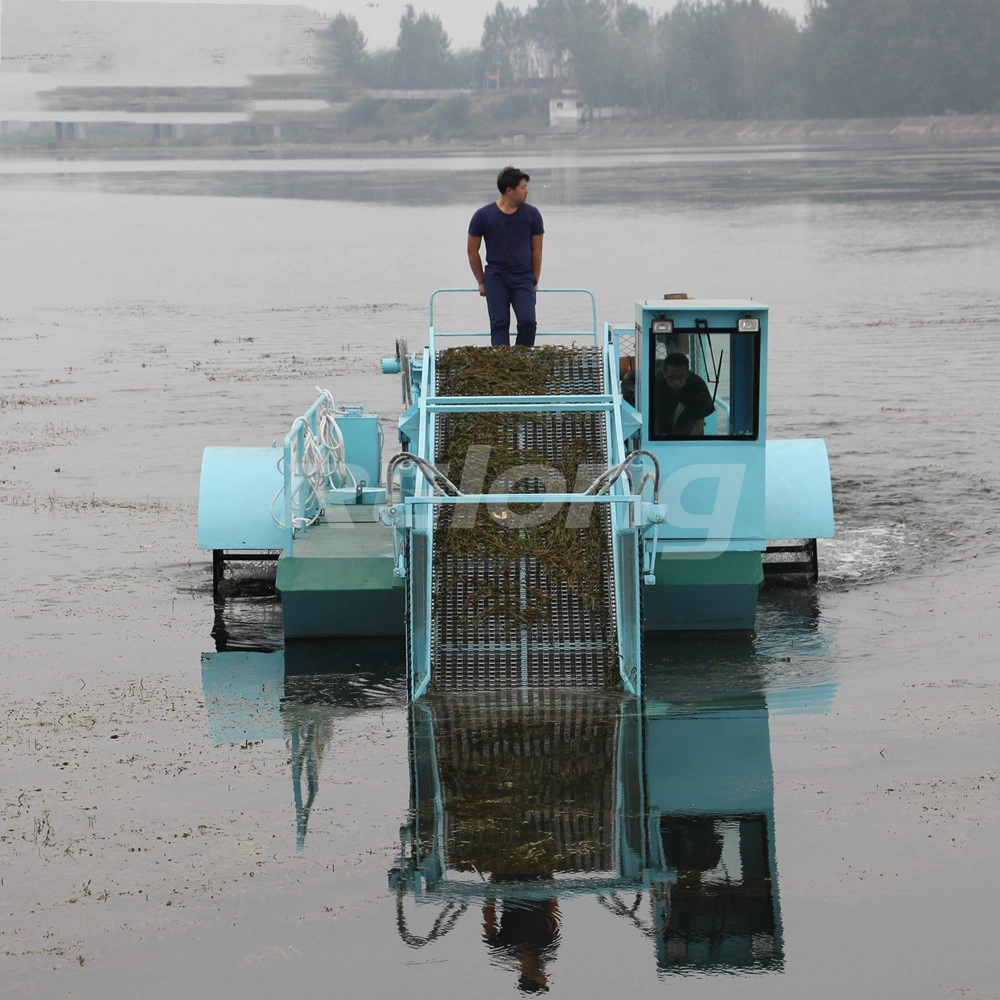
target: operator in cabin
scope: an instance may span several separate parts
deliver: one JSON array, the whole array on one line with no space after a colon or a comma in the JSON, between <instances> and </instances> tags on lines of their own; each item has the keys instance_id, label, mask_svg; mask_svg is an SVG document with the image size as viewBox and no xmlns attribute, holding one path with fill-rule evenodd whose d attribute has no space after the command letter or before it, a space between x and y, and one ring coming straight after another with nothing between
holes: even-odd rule
<instances>
[{"instance_id":1,"label":"operator in cabin","mask_svg":"<svg viewBox=\"0 0 1000 1000\"><path fill-rule=\"evenodd\" d=\"M653 433L656 438L687 437L702 437L705 431L705 419L714 412L714 401L705 381L690 370L688 357L682 353L671 353L666 358L662 369L656 372L653 401Z\"/></svg>"}]
</instances>

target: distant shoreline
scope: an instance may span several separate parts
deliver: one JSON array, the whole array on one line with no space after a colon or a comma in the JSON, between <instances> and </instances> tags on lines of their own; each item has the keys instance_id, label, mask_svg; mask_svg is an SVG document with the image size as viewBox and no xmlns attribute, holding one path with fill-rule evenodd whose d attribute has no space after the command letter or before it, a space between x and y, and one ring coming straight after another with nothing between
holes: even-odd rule
<instances>
[{"instance_id":1,"label":"distant shoreline","mask_svg":"<svg viewBox=\"0 0 1000 1000\"><path fill-rule=\"evenodd\" d=\"M908 116L885 118L727 121L717 122L680 120L670 121L605 121L588 123L570 137L584 145L654 144L686 146L732 144L790 144L855 142L897 142L920 141L1000 143L1000 114L982 115Z\"/></svg>"},{"instance_id":2,"label":"distant shoreline","mask_svg":"<svg viewBox=\"0 0 1000 1000\"><path fill-rule=\"evenodd\" d=\"M274 148L286 155L293 150L303 156L320 155L321 151L336 150L347 153L379 155L391 154L494 153L515 157L521 152L537 154L560 149L584 152L590 150L788 146L991 146L1000 145L1000 114L849 119L707 121L640 119L591 121L573 129L541 129L485 141L458 137L436 143L427 137L393 140L343 137L325 147L277 143Z\"/></svg>"},{"instance_id":3,"label":"distant shoreline","mask_svg":"<svg viewBox=\"0 0 1000 1000\"><path fill-rule=\"evenodd\" d=\"M618 149L779 146L918 146L994 146L1000 144L1000 114L977 115L907 116L885 118L706 121L625 118L590 121L575 128L536 128L492 139L455 136L445 141L434 141L428 136L343 135L328 142L299 142L282 138L248 143L212 142L188 143L181 139L166 142L118 144L82 139L0 147L3 156L51 154L121 159L140 154L144 158L242 158L297 155L305 159L339 153L370 155L426 155L486 153L514 156L520 151L536 154L558 149L581 151ZM272 117L272 126L281 126L281 121Z\"/></svg>"},{"instance_id":4,"label":"distant shoreline","mask_svg":"<svg viewBox=\"0 0 1000 1000\"><path fill-rule=\"evenodd\" d=\"M921 144L988 145L1000 144L1000 115L903 116L890 118L705 121L630 118L592 121L575 128L544 128L492 139L468 139L458 136L439 143L427 137L400 140L340 137L328 146L296 146L303 154L310 148L352 151L434 153L530 150L536 152L556 148L587 150L633 148L688 148L730 146L863 145ZM288 151L294 144L277 143L275 147Z\"/></svg>"}]
</instances>

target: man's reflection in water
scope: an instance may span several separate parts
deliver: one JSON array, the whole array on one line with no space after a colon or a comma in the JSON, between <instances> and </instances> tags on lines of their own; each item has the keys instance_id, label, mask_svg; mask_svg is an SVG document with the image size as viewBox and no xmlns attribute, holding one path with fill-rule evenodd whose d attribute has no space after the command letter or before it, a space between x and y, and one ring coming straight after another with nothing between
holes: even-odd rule
<instances>
[{"instance_id":1,"label":"man's reflection in water","mask_svg":"<svg viewBox=\"0 0 1000 1000\"><path fill-rule=\"evenodd\" d=\"M722 857L722 838L715 830L715 820L709 816L682 816L662 823L662 836L665 855L676 870L695 881L701 873L717 868Z\"/></svg>"},{"instance_id":2,"label":"man's reflection in water","mask_svg":"<svg viewBox=\"0 0 1000 1000\"><path fill-rule=\"evenodd\" d=\"M781 963L777 948L778 922L777 900L769 856L768 821L765 815L723 816L676 816L662 817L660 827L664 856L677 875L673 882L653 887L652 896L658 963L662 969L682 967L729 968L760 968Z\"/></svg>"},{"instance_id":3,"label":"man's reflection in water","mask_svg":"<svg viewBox=\"0 0 1000 1000\"><path fill-rule=\"evenodd\" d=\"M524 992L548 992L547 963L554 959L559 939L559 913L558 899L553 898L506 898L500 904L500 916L497 920L497 900L490 896L483 905L483 940L501 963L515 969L519 974L518 987ZM545 875L533 876L492 875L490 882L523 882L529 879L542 883L552 878Z\"/></svg>"}]
</instances>

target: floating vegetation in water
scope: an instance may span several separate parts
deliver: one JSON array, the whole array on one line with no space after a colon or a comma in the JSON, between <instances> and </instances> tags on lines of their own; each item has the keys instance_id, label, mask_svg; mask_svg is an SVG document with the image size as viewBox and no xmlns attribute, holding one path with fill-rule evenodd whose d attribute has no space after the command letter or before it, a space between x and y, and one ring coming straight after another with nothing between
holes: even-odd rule
<instances>
[{"instance_id":1,"label":"floating vegetation in water","mask_svg":"<svg viewBox=\"0 0 1000 1000\"><path fill-rule=\"evenodd\" d=\"M462 628L467 632L482 632L498 617L513 626L528 627L549 618L560 588L567 588L588 613L610 623L611 608L607 596L607 513L586 506L528 503L478 505L473 513L462 507L441 507L435 531L435 559L466 559L469 572L442 574L441 596L463 587ZM436 462L465 493L531 494L582 492L608 464L603 413L515 411L511 412L465 412L438 416ZM599 351L545 346L531 349L457 348L441 352L437 359L437 395L442 397L575 395L602 391ZM541 585L528 585L517 568L536 560L542 569ZM595 518L602 528L592 531Z\"/></svg>"},{"instance_id":2,"label":"floating vegetation in water","mask_svg":"<svg viewBox=\"0 0 1000 1000\"><path fill-rule=\"evenodd\" d=\"M17 438L6 436L0 439L0 455L17 455L31 453L45 448L70 444L90 433L90 428L62 423L57 425L51 421L39 428L27 430L27 437Z\"/></svg>"},{"instance_id":3,"label":"floating vegetation in water","mask_svg":"<svg viewBox=\"0 0 1000 1000\"><path fill-rule=\"evenodd\" d=\"M0 410L8 408L21 408L35 406L80 404L94 401L94 397L58 397L19 393L15 394L5 393L0 393Z\"/></svg>"},{"instance_id":4,"label":"floating vegetation in water","mask_svg":"<svg viewBox=\"0 0 1000 1000\"><path fill-rule=\"evenodd\" d=\"M17 507L32 508L36 511L47 510L51 512L86 512L93 511L104 513L115 511L126 511L140 514L153 513L164 513L171 509L168 503L147 498L143 500L119 499L95 496L85 497L67 497L51 493L44 497L30 495L22 491L24 487L7 480L0 479L0 505Z\"/></svg>"},{"instance_id":5,"label":"floating vegetation in water","mask_svg":"<svg viewBox=\"0 0 1000 1000\"><path fill-rule=\"evenodd\" d=\"M161 501L148 499L140 500L101 498L93 495L89 497L61 497L53 493L48 496L46 503L50 511L60 510L75 511L93 510L110 511L128 511L140 513L160 513L170 510L169 504Z\"/></svg>"}]
</instances>

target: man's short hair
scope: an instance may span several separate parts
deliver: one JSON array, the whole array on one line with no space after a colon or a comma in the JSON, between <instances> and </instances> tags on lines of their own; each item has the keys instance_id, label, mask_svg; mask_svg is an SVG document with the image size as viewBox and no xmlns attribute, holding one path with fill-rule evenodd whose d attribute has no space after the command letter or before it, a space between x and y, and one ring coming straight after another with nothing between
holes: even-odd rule
<instances>
[{"instance_id":1,"label":"man's short hair","mask_svg":"<svg viewBox=\"0 0 1000 1000\"><path fill-rule=\"evenodd\" d=\"M689 360L687 356L682 353L670 353L665 360L665 366L680 366L685 368L689 368Z\"/></svg>"},{"instance_id":2,"label":"man's short hair","mask_svg":"<svg viewBox=\"0 0 1000 1000\"><path fill-rule=\"evenodd\" d=\"M513 166L507 166L498 174L497 181L497 186L502 196L508 188L516 189L522 180L526 181L530 181L530 176L526 173Z\"/></svg>"}]
</instances>

